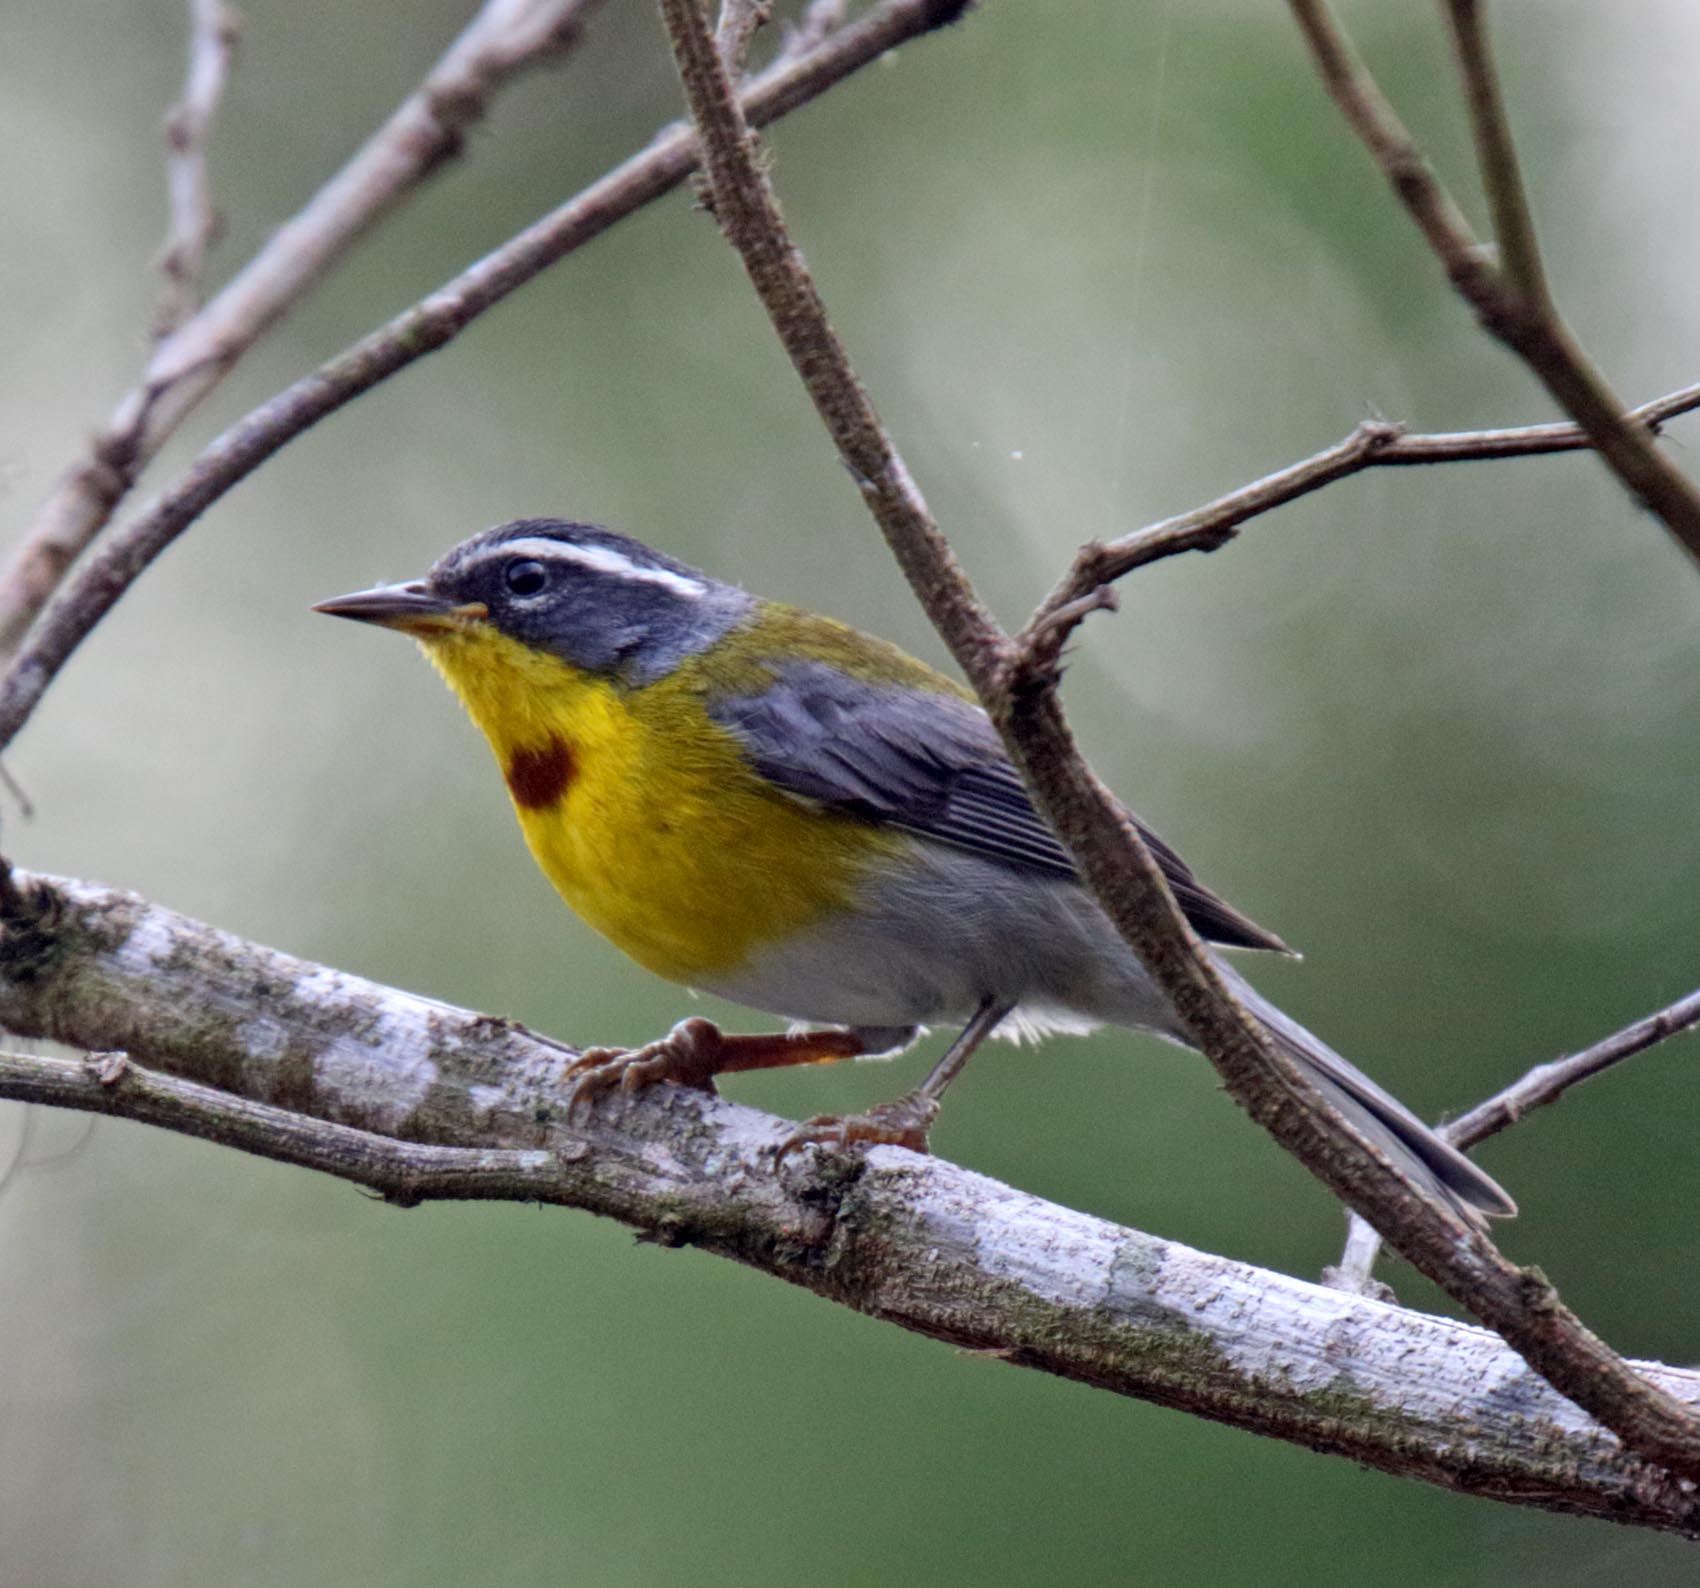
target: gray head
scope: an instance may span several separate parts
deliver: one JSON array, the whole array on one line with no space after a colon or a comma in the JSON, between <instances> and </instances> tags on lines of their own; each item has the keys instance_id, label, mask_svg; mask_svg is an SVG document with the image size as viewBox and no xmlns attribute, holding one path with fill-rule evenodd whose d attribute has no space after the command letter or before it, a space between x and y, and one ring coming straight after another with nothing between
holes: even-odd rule
<instances>
[{"instance_id":1,"label":"gray head","mask_svg":"<svg viewBox=\"0 0 1700 1588\"><path fill-rule=\"evenodd\" d=\"M754 603L750 596L638 541L602 527L543 517L505 523L466 539L438 560L421 581L364 592L323 604L319 610L418 632L472 612L520 644L552 653L581 670L639 685L667 675L683 657L700 652L745 618Z\"/></svg>"}]
</instances>

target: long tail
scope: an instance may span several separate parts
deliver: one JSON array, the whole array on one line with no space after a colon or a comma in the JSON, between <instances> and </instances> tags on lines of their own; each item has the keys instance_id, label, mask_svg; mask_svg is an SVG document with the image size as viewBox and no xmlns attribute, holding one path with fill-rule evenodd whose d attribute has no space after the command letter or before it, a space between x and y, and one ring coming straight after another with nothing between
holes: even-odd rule
<instances>
[{"instance_id":1,"label":"long tail","mask_svg":"<svg viewBox=\"0 0 1700 1588\"><path fill-rule=\"evenodd\" d=\"M1484 1217L1509 1217L1518 1212L1514 1201L1490 1176L1436 1134L1400 1102L1254 990L1235 970L1217 961L1236 994L1281 1047L1340 1113L1422 1187L1479 1227Z\"/></svg>"}]
</instances>

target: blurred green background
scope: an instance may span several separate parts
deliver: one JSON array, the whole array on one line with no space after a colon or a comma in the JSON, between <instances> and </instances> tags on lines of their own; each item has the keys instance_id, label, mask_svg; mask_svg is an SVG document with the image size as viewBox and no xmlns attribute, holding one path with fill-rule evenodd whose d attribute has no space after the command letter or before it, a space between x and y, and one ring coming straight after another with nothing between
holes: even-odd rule
<instances>
[{"instance_id":1,"label":"blurred green background","mask_svg":"<svg viewBox=\"0 0 1700 1588\"><path fill-rule=\"evenodd\" d=\"M1152 1408L955 1355L696 1253L661 1251L581 1215L508 1206L388 1211L342 1185L143 1129L6 1108L0 1150L25 1155L0 1197L0 1583L11 1584L979 1584L1664 1584L1697 1580L1686 1546L1443 1494ZM601 518L770 594L826 609L940 659L714 228L678 194L566 261L439 354L309 434L216 507L85 646L8 760L38 811L5 827L20 862L124 886L273 945L587 1042L639 1041L696 1008L579 928L530 867L479 739L407 646L309 615L313 599L417 571L470 530L525 513ZM1142 572L1078 648L1068 698L1097 766L1214 884L1307 952L1305 964L1254 966L1262 987L1433 1118L1695 985L1700 575L1588 457L1363 476L1254 525L1233 549ZM1435 430L1550 418L1528 376L1475 330L1318 89L1282 7L1240 0L1117 6L992 0L962 27L907 48L777 129L776 177L842 331L964 561L1004 617L1018 621L1079 541L1175 512L1327 444L1372 412ZM11 3L2 65L0 513L13 536L144 359L162 212L157 123L180 85L181 8L164 0ZM1558 290L1582 336L1634 401L1700 377L1693 71L1700 21L1689 0L1500 7L1509 91ZM1338 1251L1339 1210L1223 1099L1201 1061L1118 1033L984 1056L943 1116L939 1151L1034 1192L1203 1247L1310 1276ZM556 204L677 114L677 90L651 8L610 1L572 65L512 90L459 163L361 249L224 387L152 477L161 482L219 427ZM1503 1235L1621 1349L1677 1362L1700 1357L1695 1052L1672 1044L1522 1126L1482 1155L1525 1208ZM212 151L228 268L303 200L432 61L471 6L243 0L243 51ZM1432 8L1364 0L1344 12L1447 175L1476 207L1455 89ZM922 1074L926 1054L879 1066L736 1081L734 1096L792 1116L877 1101ZM1408 1301L1441 1304L1409 1271L1388 1270Z\"/></svg>"}]
</instances>

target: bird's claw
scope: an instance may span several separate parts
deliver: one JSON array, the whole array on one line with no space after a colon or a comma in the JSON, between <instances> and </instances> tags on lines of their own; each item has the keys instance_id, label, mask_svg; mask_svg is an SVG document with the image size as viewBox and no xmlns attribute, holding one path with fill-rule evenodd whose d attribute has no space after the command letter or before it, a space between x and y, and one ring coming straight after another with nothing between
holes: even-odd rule
<instances>
[{"instance_id":1,"label":"bird's claw","mask_svg":"<svg viewBox=\"0 0 1700 1588\"><path fill-rule=\"evenodd\" d=\"M938 1112L938 1101L913 1091L892 1102L875 1106L863 1114L815 1116L799 1125L774 1150L776 1167L792 1154L809 1146L842 1151L854 1145L896 1145L924 1155L930 1152L928 1136Z\"/></svg>"},{"instance_id":2,"label":"bird's claw","mask_svg":"<svg viewBox=\"0 0 1700 1588\"><path fill-rule=\"evenodd\" d=\"M634 1050L607 1048L586 1049L562 1071L563 1079L576 1081L565 1099L568 1120L580 1106L589 1109L601 1098L616 1089L631 1095L662 1080L715 1094L714 1079L722 1042L720 1029L708 1019L693 1017L679 1022L666 1036Z\"/></svg>"}]
</instances>

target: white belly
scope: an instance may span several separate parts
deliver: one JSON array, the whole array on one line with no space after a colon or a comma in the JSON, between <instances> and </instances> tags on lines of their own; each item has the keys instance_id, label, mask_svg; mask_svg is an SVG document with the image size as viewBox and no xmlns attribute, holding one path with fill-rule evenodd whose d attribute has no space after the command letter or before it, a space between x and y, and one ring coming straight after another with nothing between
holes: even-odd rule
<instances>
[{"instance_id":1,"label":"white belly","mask_svg":"<svg viewBox=\"0 0 1700 1588\"><path fill-rule=\"evenodd\" d=\"M909 863L866 887L857 905L779 944L757 948L743 965L702 985L706 991L790 1018L825 1024L888 1028L964 1023L988 996L1018 1005L1001 1035L1087 1030L1108 1022L1178 1037L1174 1016L1101 911L1078 885L1010 868L948 847L918 841Z\"/></svg>"}]
</instances>

